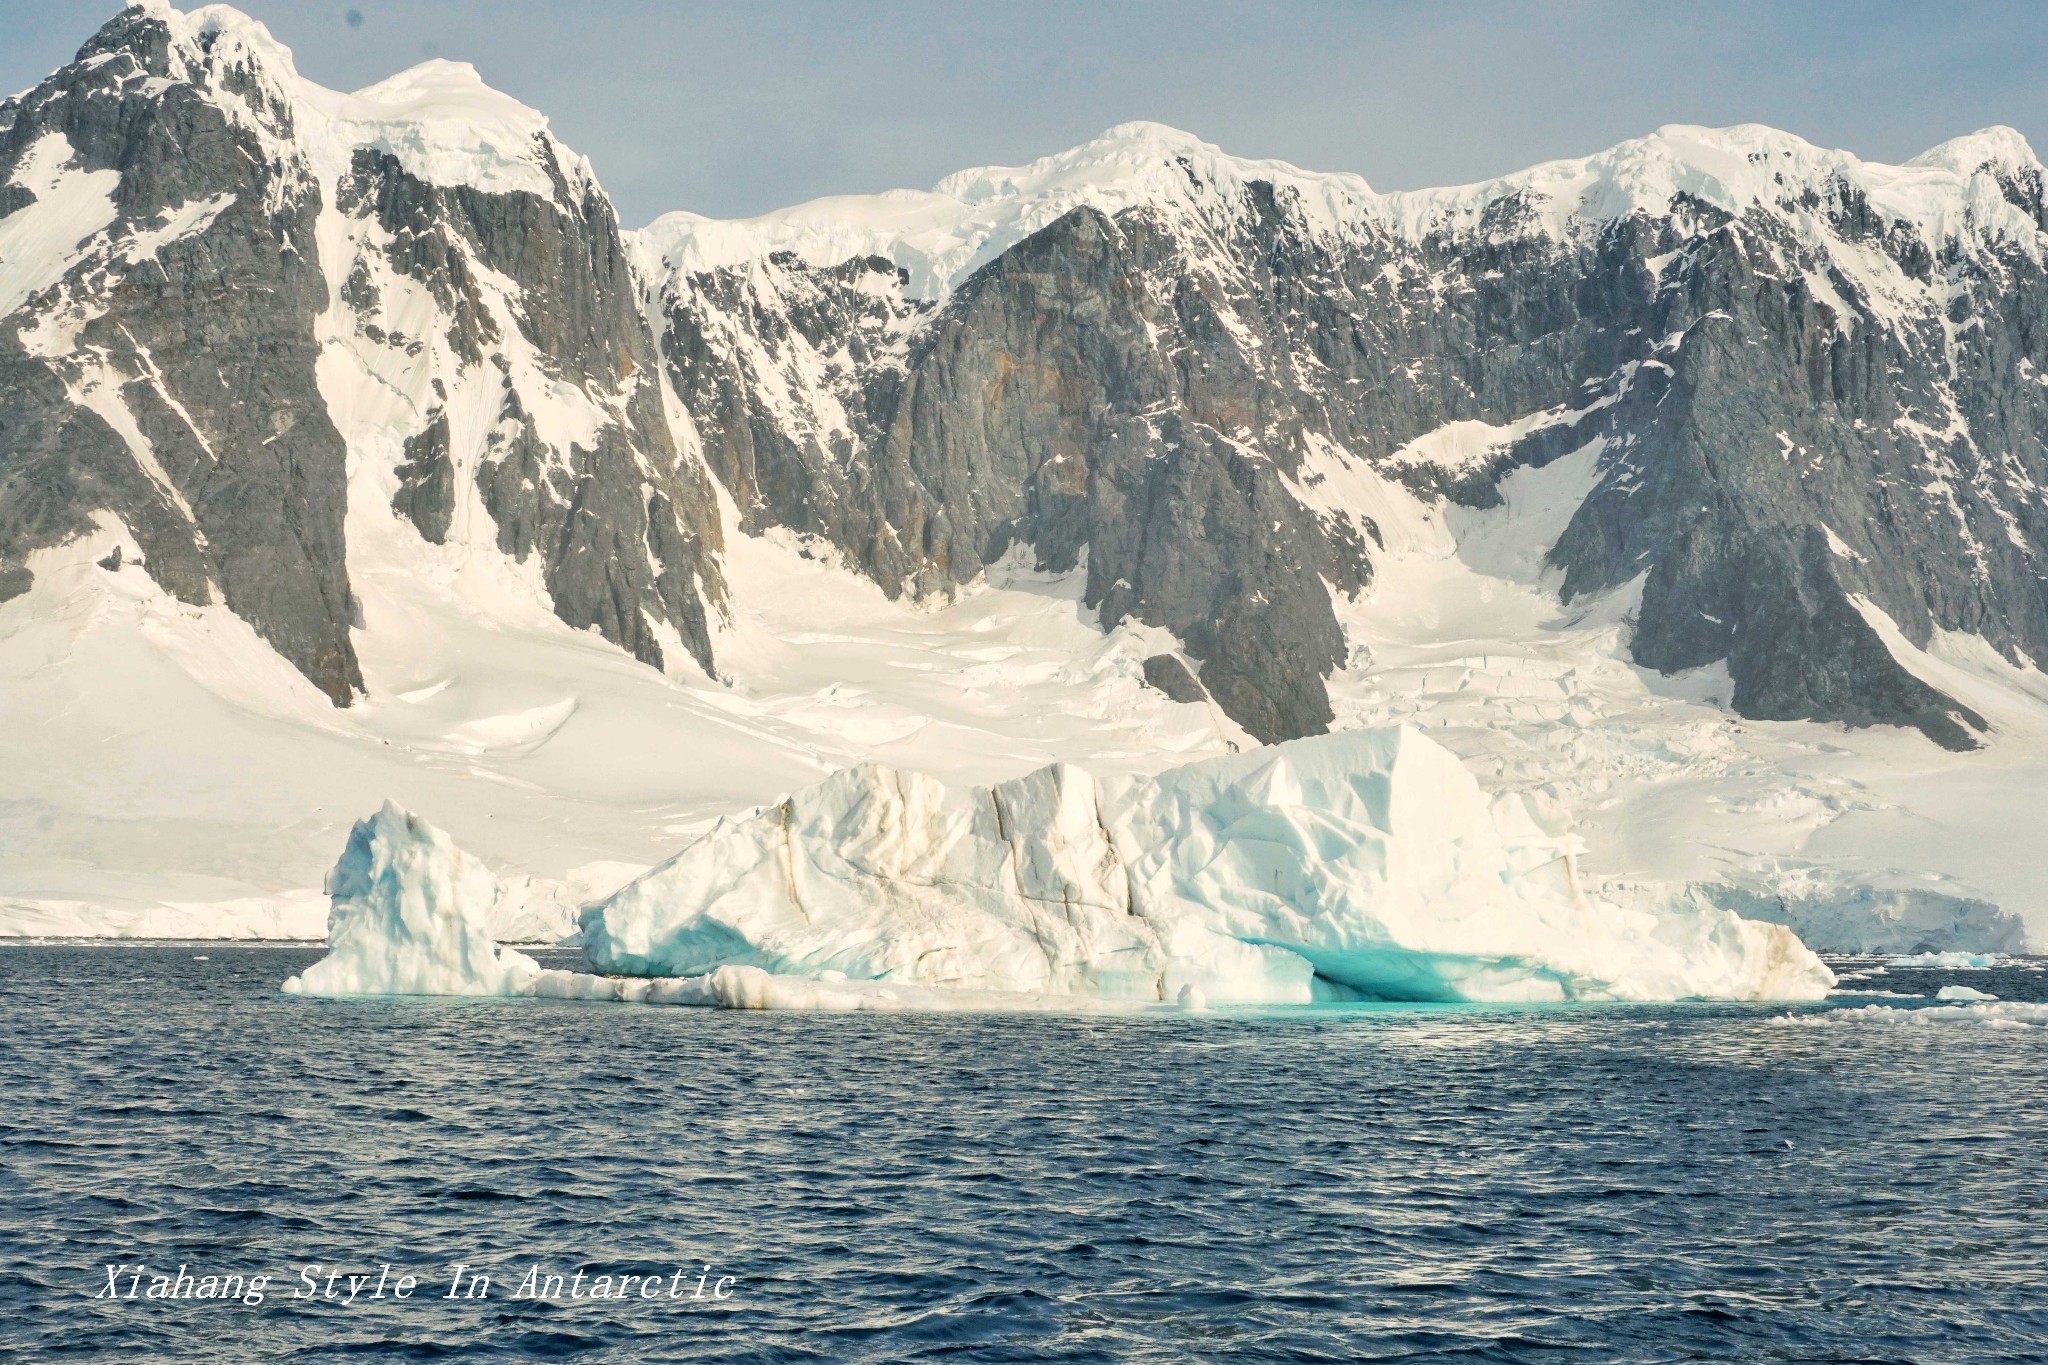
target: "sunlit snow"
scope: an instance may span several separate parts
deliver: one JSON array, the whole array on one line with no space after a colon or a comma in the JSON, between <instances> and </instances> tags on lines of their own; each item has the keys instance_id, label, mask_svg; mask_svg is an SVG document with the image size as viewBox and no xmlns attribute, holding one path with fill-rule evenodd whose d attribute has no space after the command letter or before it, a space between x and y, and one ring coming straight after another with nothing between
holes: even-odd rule
<instances>
[{"instance_id":1,"label":"sunlit snow","mask_svg":"<svg viewBox=\"0 0 2048 1365\"><path fill-rule=\"evenodd\" d=\"M894 988L1157 1003L1296 1004L1345 999L1516 1001L1823 998L1835 978L1788 930L1706 907L1646 911L1587 896L1577 877L1572 839L1544 830L1521 800L1491 801L1451 755L1412 729L1390 729L1308 739L1171 770L1158 778L1099 783L1082 769L1055 765L993 788L965 790L875 764L843 771L775 806L718 826L583 915L585 951L599 972L657 983L634 989L653 1002L825 1006L815 990ZM286 987L307 994L536 994L535 964L492 944L487 928L497 892L488 874L441 833L390 805L357 826L334 873L330 955ZM545 994L627 999L623 986L556 979ZM728 999L740 981L767 993L752 1001Z\"/></svg>"}]
</instances>

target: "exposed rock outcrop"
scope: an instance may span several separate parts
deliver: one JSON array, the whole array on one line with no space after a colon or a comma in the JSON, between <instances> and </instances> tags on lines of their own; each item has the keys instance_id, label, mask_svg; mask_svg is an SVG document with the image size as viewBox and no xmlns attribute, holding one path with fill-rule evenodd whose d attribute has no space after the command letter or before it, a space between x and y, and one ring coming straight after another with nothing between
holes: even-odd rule
<instances>
[{"instance_id":1,"label":"exposed rock outcrop","mask_svg":"<svg viewBox=\"0 0 2048 1365\"><path fill-rule=\"evenodd\" d=\"M660 667L665 630L705 669L711 667L709 615L723 600L715 497L701 467L679 456L617 221L585 165L556 145L539 116L484 88L468 68L435 62L351 98L310 86L260 25L219 7L190 15L146 4L117 15L64 70L0 109L4 307L0 312L0 585L24 590L30 552L90 530L98 513L120 520L163 589L188 603L224 602L339 705L360 691L347 529L352 462L390 480L388 503L430 542L482 537L521 559L537 554L554 611Z\"/></svg>"},{"instance_id":2,"label":"exposed rock outcrop","mask_svg":"<svg viewBox=\"0 0 2048 1365\"><path fill-rule=\"evenodd\" d=\"M1021 539L1052 569L1088 554L1088 598L1109 625L1130 614L1180 633L1219 703L1262 739L1313 732L1329 718L1323 681L1344 655L1327 594L1365 587L1380 534L1360 481L1490 506L1501 474L1601 442L1600 482L1553 552L1568 599L1644 579L1634 655L1667 673L1726 659L1743 714L1916 725L1947 746L1969 746L1982 720L1910 673L1882 643L1882 617L1923 645L1937 628L1980 635L2016 661L2048 649L2048 600L2034 564L2043 531L2040 348L2043 171L2017 135L1997 130L1941 147L1907 168L1869 166L1764 129L1672 129L1587 159L1464 190L1376 196L1358 180L1235 160L1175 131L1135 124L1032 167L964 173L929 197L961 230L867 229L882 258L826 264L837 244L863 231L858 209L817 206L739 226L666 219L647 234L669 368L750 519L824 536L891 591L944 591ZM959 240L979 241L978 256L943 256Z\"/></svg>"}]
</instances>

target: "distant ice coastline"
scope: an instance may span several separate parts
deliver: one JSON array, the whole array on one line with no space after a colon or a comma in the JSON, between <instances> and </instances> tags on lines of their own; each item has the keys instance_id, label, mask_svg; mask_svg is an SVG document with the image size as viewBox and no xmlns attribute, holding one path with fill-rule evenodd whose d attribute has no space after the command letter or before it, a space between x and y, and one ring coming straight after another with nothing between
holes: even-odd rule
<instances>
[{"instance_id":1,"label":"distant ice coastline","mask_svg":"<svg viewBox=\"0 0 2048 1365\"><path fill-rule=\"evenodd\" d=\"M330 954L285 985L296 994L528 996L752 1008L1015 1008L1032 1001L1097 1001L1131 1005L1300 1004L1349 999L1523 1002L1583 1000L1810 1000L1824 997L1835 977L1793 933L1684 895L1590 896L1576 869L1577 843L1518 796L1490 797L1456 758L1412 727L1329 735L1186 765L1156 777L1103 780L1058 764L991 788L962 789L876 764L844 770L776 805L724 822L581 915L589 972L548 971L494 937L497 879L441 831L392 804L357 825L331 877Z\"/></svg>"}]
</instances>

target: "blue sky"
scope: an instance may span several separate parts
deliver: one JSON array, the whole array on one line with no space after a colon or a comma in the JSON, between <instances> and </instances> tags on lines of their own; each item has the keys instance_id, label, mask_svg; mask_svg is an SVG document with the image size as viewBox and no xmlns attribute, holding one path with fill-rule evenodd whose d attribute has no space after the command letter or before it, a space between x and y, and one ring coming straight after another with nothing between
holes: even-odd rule
<instances>
[{"instance_id":1,"label":"blue sky","mask_svg":"<svg viewBox=\"0 0 2048 1365\"><path fill-rule=\"evenodd\" d=\"M474 62L490 82L545 112L562 138L591 158L629 226L675 207L738 216L825 194L927 184L962 166L1022 161L1072 145L1115 123L1143 117L1181 126L1242 155L1280 157L1314 169L1356 171L1384 190L1476 180L1552 157L1583 154L1667 122L1765 122L1872 159L1893 160L1990 123L2010 123L2048 150L2048 3L1989 2L1551 0L1131 0L1127 3L757 0L749 5L640 0L570 4L517 0L243 0L296 53L302 73L327 85L354 89L432 55ZM21 90L64 61L117 6L112 0L0 0L0 88Z\"/></svg>"}]
</instances>

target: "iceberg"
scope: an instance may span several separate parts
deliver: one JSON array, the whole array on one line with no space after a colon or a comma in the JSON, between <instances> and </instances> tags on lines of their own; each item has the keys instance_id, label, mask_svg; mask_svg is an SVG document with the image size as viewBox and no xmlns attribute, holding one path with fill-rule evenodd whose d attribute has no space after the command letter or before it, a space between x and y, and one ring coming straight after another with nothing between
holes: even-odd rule
<instances>
[{"instance_id":1,"label":"iceberg","mask_svg":"<svg viewBox=\"0 0 2048 1365\"><path fill-rule=\"evenodd\" d=\"M527 956L499 946L491 934L491 919L500 894L498 880L483 863L459 849L447 834L388 801L376 814L357 823L329 878L328 955L282 986L287 993L321 996L448 995L508 996L529 994L542 969Z\"/></svg>"},{"instance_id":2,"label":"iceberg","mask_svg":"<svg viewBox=\"0 0 2048 1365\"><path fill-rule=\"evenodd\" d=\"M511 995L741 1008L898 1009L1293 1004L1358 999L1492 1002L1823 999L1836 979L1787 927L1750 921L1694 898L1631 901L1588 895L1578 876L1576 838L1549 828L1522 797L1490 797L1457 758L1413 728L1401 727L1316 737L1188 765L1149 779L1101 780L1063 763L987 788L955 789L927 776L872 764L843 770L777 804L725 821L580 916L589 972L547 971L490 938L496 879L441 832L392 805L357 826L331 880L330 955L286 987L307 994Z\"/></svg>"},{"instance_id":3,"label":"iceberg","mask_svg":"<svg viewBox=\"0 0 2048 1365\"><path fill-rule=\"evenodd\" d=\"M740 965L780 977L881 981L934 989L1210 1004L1305 1003L1321 1000L1512 1001L1824 998L1834 976L1789 930L1698 903L1677 911L1588 897L1577 876L1575 839L1546 830L1525 800L1489 797L1457 758L1413 728L1397 727L1309 738L1176 768L1156 778L1100 782L1073 765L1055 765L994 787L956 790L928 777L871 764L842 771L774 806L723 824L581 916L586 955L600 972L633 977L688 977Z\"/></svg>"},{"instance_id":4,"label":"iceberg","mask_svg":"<svg viewBox=\"0 0 2048 1365\"><path fill-rule=\"evenodd\" d=\"M1909 955L1895 956L1889 959L1887 966L1895 968L1928 968L1953 970L1972 969L1987 969L2003 965L2005 961L2003 954L1954 951L1931 951Z\"/></svg>"}]
</instances>

